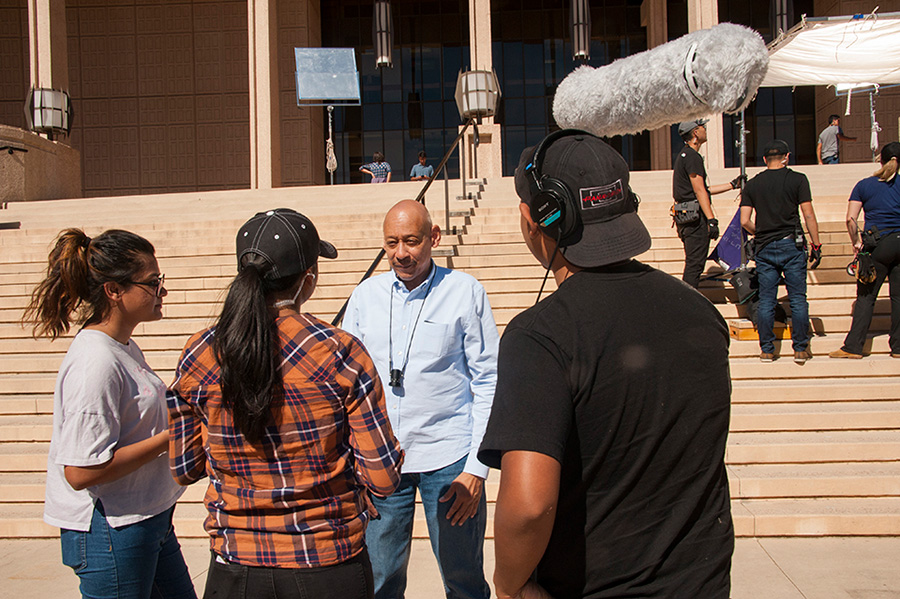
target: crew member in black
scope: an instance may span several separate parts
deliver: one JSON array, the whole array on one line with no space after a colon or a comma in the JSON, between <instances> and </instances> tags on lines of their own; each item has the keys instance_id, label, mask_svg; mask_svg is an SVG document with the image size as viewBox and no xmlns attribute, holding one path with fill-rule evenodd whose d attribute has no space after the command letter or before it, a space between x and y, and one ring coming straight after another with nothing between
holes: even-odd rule
<instances>
[{"instance_id":1,"label":"crew member in black","mask_svg":"<svg viewBox=\"0 0 900 599\"><path fill-rule=\"evenodd\" d=\"M482 462L502 470L494 522L496 563L494 580L497 597L619 598L624 597L694 597L728 599L734 539L724 455L729 423L728 327L712 303L671 276L632 259L650 248L651 238L636 213L637 202L628 186L629 174L624 159L600 139L581 131L563 130L524 152L515 176L524 241L537 260L553 274L559 289L512 320L501 339L496 393L488 427L478 455Z\"/></svg>"},{"instance_id":2,"label":"crew member in black","mask_svg":"<svg viewBox=\"0 0 900 599\"><path fill-rule=\"evenodd\" d=\"M809 347L809 317L806 293L807 283L807 258L814 270L821 261L821 247L808 179L805 175L787 168L790 153L787 142L776 139L765 146L763 156L767 167L747 183L742 194L740 217L743 228L755 236L755 258L759 287L759 297L757 326L762 362L774 361L774 316L779 282L783 277L791 308L791 331L795 363L803 364L812 357ZM808 258L797 208L803 215L813 244Z\"/></svg>"},{"instance_id":3,"label":"crew member in black","mask_svg":"<svg viewBox=\"0 0 900 599\"><path fill-rule=\"evenodd\" d=\"M716 185L711 187L707 185L707 176L703 159L699 152L700 146L707 142L706 118L679 123L679 134L686 144L676 157L673 169L673 196L675 203L690 202L699 202L699 213L696 221L682 224L676 224L678 234L684 245L685 257L683 280L694 288L699 287L699 280L709 253L709 242L718 238L720 233L716 216L711 201L711 196L738 188L742 179L741 175L728 183Z\"/></svg>"}]
</instances>

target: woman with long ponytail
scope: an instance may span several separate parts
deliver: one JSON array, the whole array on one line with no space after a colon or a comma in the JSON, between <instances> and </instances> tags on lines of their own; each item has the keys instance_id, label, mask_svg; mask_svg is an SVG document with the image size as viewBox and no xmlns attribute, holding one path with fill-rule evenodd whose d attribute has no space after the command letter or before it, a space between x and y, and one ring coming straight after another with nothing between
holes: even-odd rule
<instances>
[{"instance_id":1,"label":"woman with long ponytail","mask_svg":"<svg viewBox=\"0 0 900 599\"><path fill-rule=\"evenodd\" d=\"M319 257L336 258L335 246L321 240L311 220L293 210L279 209L257 214L240 228L237 237L238 274L231 283L216 325L192 336L184 348L169 395L171 468L177 481L186 485L208 477L206 529L211 536L211 560L204 597L229 598L372 598L372 572L363 537L369 513L369 493L385 497L397 487L402 454L387 419L382 388L372 360L357 339L299 309L316 289Z\"/></svg>"},{"instance_id":2,"label":"woman with long ponytail","mask_svg":"<svg viewBox=\"0 0 900 599\"><path fill-rule=\"evenodd\" d=\"M34 336L55 339L68 332L73 323L81 325L63 360L54 391L53 428L48 461L44 521L61 529L62 560L79 575L81 595L92 598L167 599L191 599L197 597L172 526L173 507L183 491L172 479L165 454L168 442L165 385L148 365L131 335L138 324L162 319L162 301L167 294L152 245L146 239L124 230L109 230L92 239L79 229L67 229L60 234L51 252L46 275L34 291L22 321L33 326Z\"/></svg>"},{"instance_id":3,"label":"woman with long ponytail","mask_svg":"<svg viewBox=\"0 0 900 599\"><path fill-rule=\"evenodd\" d=\"M846 222L851 241L856 252L869 252L875 269L875 279L868 282L858 281L857 286L857 298L853 307L851 326L841 348L828 354L833 358L861 359L878 294L885 279L889 280L891 316L888 342L892 358L900 358L900 184L898 174L898 162L900 158L900 142L890 142L881 149L881 166L872 176L858 182L852 191L849 199ZM861 211L865 217L865 233L861 235L858 221Z\"/></svg>"}]
</instances>

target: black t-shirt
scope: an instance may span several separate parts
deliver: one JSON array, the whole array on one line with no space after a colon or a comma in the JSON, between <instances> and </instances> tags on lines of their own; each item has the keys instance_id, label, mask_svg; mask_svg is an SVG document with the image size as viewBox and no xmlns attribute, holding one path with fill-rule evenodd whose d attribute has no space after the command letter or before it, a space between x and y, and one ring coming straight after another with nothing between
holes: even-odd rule
<instances>
[{"instance_id":1,"label":"black t-shirt","mask_svg":"<svg viewBox=\"0 0 900 599\"><path fill-rule=\"evenodd\" d=\"M686 144L676 157L673 167L673 197L676 203L697 199L690 179L690 175L698 175L702 178L704 186L708 193L707 176L702 156L695 150Z\"/></svg>"},{"instance_id":2,"label":"black t-shirt","mask_svg":"<svg viewBox=\"0 0 900 599\"><path fill-rule=\"evenodd\" d=\"M741 206L751 206L757 211L755 217L757 250L771 242L793 235L796 230L801 228L798 210L800 204L812 201L809 182L805 175L785 167L764 170L747 182L742 193Z\"/></svg>"},{"instance_id":3,"label":"black t-shirt","mask_svg":"<svg viewBox=\"0 0 900 599\"><path fill-rule=\"evenodd\" d=\"M734 538L724 458L730 407L727 325L714 306L689 286L636 260L623 264L576 273L563 282L555 293L513 319L501 339L496 393L487 430L478 455L481 461L497 469L504 451L525 450L549 455L562 463L557 515L549 544L537 569L537 580L556 598L682 597L728 599Z\"/></svg>"}]
</instances>

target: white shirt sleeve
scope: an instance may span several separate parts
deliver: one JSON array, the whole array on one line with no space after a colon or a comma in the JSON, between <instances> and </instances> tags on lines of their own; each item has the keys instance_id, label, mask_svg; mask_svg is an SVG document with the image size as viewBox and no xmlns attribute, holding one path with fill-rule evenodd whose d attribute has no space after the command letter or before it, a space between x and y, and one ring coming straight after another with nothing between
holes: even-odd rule
<instances>
[{"instance_id":1,"label":"white shirt sleeve","mask_svg":"<svg viewBox=\"0 0 900 599\"><path fill-rule=\"evenodd\" d=\"M119 441L120 429L119 401L122 396L124 381L116 365L96 355L86 356L68 369L62 382L63 405L56 462L65 466L92 466L106 463L112 458L114 450Z\"/></svg>"}]
</instances>

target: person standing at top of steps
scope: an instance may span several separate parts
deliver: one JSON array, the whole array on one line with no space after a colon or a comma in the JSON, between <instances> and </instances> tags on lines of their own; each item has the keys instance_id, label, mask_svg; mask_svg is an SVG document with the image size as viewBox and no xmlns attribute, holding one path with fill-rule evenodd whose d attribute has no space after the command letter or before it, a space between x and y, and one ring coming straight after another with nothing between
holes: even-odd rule
<instances>
[{"instance_id":1,"label":"person standing at top of steps","mask_svg":"<svg viewBox=\"0 0 900 599\"><path fill-rule=\"evenodd\" d=\"M697 289L709 252L709 241L718 239L720 232L710 196L736 189L740 186L741 175L728 183L711 186L707 185L707 175L703 159L699 152L700 147L707 141L706 118L679 123L678 132L686 144L677 155L673 168L673 197L676 204L687 203L695 219L676 223L677 232L684 245L685 257L683 280L691 286Z\"/></svg>"},{"instance_id":2,"label":"person standing at top of steps","mask_svg":"<svg viewBox=\"0 0 900 599\"><path fill-rule=\"evenodd\" d=\"M839 141L854 141L858 138L846 136L843 131L840 125L840 116L836 114L831 114L828 119L829 125L819 135L816 151L818 164L840 164L839 151Z\"/></svg>"},{"instance_id":3,"label":"person standing at top of steps","mask_svg":"<svg viewBox=\"0 0 900 599\"><path fill-rule=\"evenodd\" d=\"M373 162L362 165L358 170L372 177L370 183L382 183L391 181L391 166L385 159L384 154L380 152L375 152L373 156Z\"/></svg>"},{"instance_id":4,"label":"person standing at top of steps","mask_svg":"<svg viewBox=\"0 0 900 599\"><path fill-rule=\"evenodd\" d=\"M487 516L484 482L489 469L475 457L491 410L496 380L496 359L499 336L484 287L468 274L437 266L432 259L432 249L440 243L441 232L421 203L404 199L388 211L383 224L383 243L392 271L364 281L352 292L342 326L362 341L371 354L382 380L389 382L386 391L388 415L406 455L399 489L387 499L373 499L381 518L370 523L365 538L371 552L377 599L402 599L406 586L417 488L420 495L432 545L448 599L487 599L491 593L483 572L483 545Z\"/></svg>"},{"instance_id":5,"label":"person standing at top of steps","mask_svg":"<svg viewBox=\"0 0 900 599\"><path fill-rule=\"evenodd\" d=\"M149 366L132 336L137 325L162 319L162 303L167 294L151 242L124 230L109 230L92 239L79 229L67 229L61 233L50 255L46 277L35 290L23 320L34 325L35 335L56 339L68 331L73 320L83 326L74 337L59 370L54 393L53 428L48 459L44 521L61 529L62 562L77 573L83 597L130 599L196 599L194 588L172 525L175 503L183 492L170 475L166 453L169 438L164 383Z\"/></svg>"},{"instance_id":6,"label":"person standing at top of steps","mask_svg":"<svg viewBox=\"0 0 900 599\"><path fill-rule=\"evenodd\" d=\"M426 164L427 158L425 151L420 151L418 154L418 163L411 168L410 175L410 180L417 181L421 181L429 179L434 174L434 167Z\"/></svg>"},{"instance_id":7,"label":"person standing at top of steps","mask_svg":"<svg viewBox=\"0 0 900 599\"><path fill-rule=\"evenodd\" d=\"M581 598L662 597L728 599L734 537L724 457L730 414L729 337L725 321L711 302L672 276L631 259L651 248L651 237L636 213L638 201L629 188L629 171L624 159L602 140L582 131L562 130L523 152L515 176L523 238L535 259L553 274L559 289L510 321L501 340L495 400L478 458L502 471L494 521L496 564L494 582L498 598Z\"/></svg>"},{"instance_id":8,"label":"person standing at top of steps","mask_svg":"<svg viewBox=\"0 0 900 599\"><path fill-rule=\"evenodd\" d=\"M759 287L759 298L757 327L761 352L760 360L767 363L774 360L774 316L779 281L783 276L791 308L791 330L794 361L802 365L813 356L809 348L809 312L806 294L807 284L807 261L810 269L815 269L821 261L822 251L809 183L807 176L787 168L790 155L788 143L777 139L768 143L762 152L767 167L747 183L742 194L740 214L742 227L756 238L755 258ZM797 208L803 215L812 243L808 254Z\"/></svg>"},{"instance_id":9,"label":"person standing at top of steps","mask_svg":"<svg viewBox=\"0 0 900 599\"><path fill-rule=\"evenodd\" d=\"M850 195L846 219L848 231L855 250L870 252L875 271L874 279L869 282L857 282L857 298L853 308L852 324L842 347L828 354L834 358L861 358L876 300L884 279L888 277L891 309L891 322L889 336L890 355L895 358L900 358L900 185L897 174L900 157L900 142L891 142L883 147L881 154L881 168L872 176L857 183ZM861 210L865 215L866 233L861 237L857 223Z\"/></svg>"}]
</instances>

